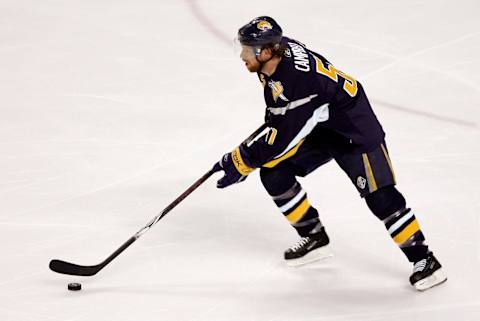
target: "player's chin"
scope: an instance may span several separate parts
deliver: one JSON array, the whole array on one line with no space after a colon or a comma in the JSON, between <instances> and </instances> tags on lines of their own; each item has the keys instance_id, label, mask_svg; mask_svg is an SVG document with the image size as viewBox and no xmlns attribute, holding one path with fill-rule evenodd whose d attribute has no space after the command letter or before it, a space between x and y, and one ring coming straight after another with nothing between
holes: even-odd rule
<instances>
[{"instance_id":1,"label":"player's chin","mask_svg":"<svg viewBox=\"0 0 480 321\"><path fill-rule=\"evenodd\" d=\"M258 72L260 69L260 65L258 64L259 65L255 64L252 64L246 63L246 67L249 71L250 72Z\"/></svg>"}]
</instances>

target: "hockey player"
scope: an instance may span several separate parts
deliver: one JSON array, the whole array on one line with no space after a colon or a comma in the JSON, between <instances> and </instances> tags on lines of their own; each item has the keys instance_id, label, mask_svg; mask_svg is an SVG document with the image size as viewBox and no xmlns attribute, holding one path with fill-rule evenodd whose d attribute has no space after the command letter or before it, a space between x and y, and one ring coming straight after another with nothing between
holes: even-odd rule
<instances>
[{"instance_id":1,"label":"hockey player","mask_svg":"<svg viewBox=\"0 0 480 321\"><path fill-rule=\"evenodd\" d=\"M321 55L308 49L300 42L283 36L281 27L272 18L264 16L253 20L238 30L238 41L242 49L240 56L249 71L257 73L263 87L266 106L266 120L269 127L269 132L249 146L239 146L214 165L213 171L224 171L225 175L217 182L217 187L222 188L243 181L254 169L259 168L261 180L266 190L285 217L301 237L297 243L285 251L284 257L288 265L297 266L330 256L329 239L316 209L310 205L305 191L296 179L307 175L317 168L333 159L348 176L374 215L383 222L390 235L413 265L413 273L410 277L410 283L419 291L425 290L446 281L441 265L427 246L424 235L412 210L406 207L405 199L395 186L396 182L384 137L384 132L372 109L361 84L353 78L336 68Z\"/></svg>"}]
</instances>

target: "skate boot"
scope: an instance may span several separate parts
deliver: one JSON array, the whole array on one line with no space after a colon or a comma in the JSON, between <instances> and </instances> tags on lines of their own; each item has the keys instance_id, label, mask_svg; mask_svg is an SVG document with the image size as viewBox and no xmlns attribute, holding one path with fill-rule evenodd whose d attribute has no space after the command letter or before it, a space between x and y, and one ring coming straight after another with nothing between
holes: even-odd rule
<instances>
[{"instance_id":1,"label":"skate boot","mask_svg":"<svg viewBox=\"0 0 480 321\"><path fill-rule=\"evenodd\" d=\"M413 274L410 277L410 283L419 291L423 291L440 284L446 281L447 279L441 268L442 267L438 260L434 257L432 252L429 252L426 258L419 261L414 264Z\"/></svg>"},{"instance_id":2,"label":"skate boot","mask_svg":"<svg viewBox=\"0 0 480 321\"><path fill-rule=\"evenodd\" d=\"M294 245L285 251L284 256L288 266L295 267L322 259L332 256L331 250L328 245L329 244L329 240L328 236L325 231L323 225L320 230L315 233L311 233L308 237L303 237Z\"/></svg>"}]
</instances>

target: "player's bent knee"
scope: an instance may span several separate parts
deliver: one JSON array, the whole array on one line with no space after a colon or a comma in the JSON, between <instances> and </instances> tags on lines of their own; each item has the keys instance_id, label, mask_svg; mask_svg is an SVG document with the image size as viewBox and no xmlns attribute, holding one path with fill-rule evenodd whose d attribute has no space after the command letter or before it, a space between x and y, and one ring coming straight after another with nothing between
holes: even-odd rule
<instances>
[{"instance_id":1,"label":"player's bent knee","mask_svg":"<svg viewBox=\"0 0 480 321\"><path fill-rule=\"evenodd\" d=\"M272 196L278 195L283 193L294 185L296 182L295 174L289 167L285 166L279 166L272 168L260 168L260 175L261 181L268 193Z\"/></svg>"},{"instance_id":2,"label":"player's bent knee","mask_svg":"<svg viewBox=\"0 0 480 321\"><path fill-rule=\"evenodd\" d=\"M370 194L365 197L366 202L371 211L381 220L385 219L389 216L397 211L402 209L406 207L406 202L402 194L392 185L382 188Z\"/></svg>"}]
</instances>

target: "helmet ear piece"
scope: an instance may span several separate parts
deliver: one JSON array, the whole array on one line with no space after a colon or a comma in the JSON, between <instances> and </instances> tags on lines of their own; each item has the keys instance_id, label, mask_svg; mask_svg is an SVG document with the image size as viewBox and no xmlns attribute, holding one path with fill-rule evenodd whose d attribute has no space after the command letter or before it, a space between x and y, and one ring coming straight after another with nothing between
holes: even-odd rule
<instances>
[{"instance_id":1,"label":"helmet ear piece","mask_svg":"<svg viewBox=\"0 0 480 321\"><path fill-rule=\"evenodd\" d=\"M264 46L259 52L260 53L256 56L260 55L262 49L268 49L270 50L272 55L277 56L284 56L285 51L285 47L281 45L283 44L277 43L278 44Z\"/></svg>"}]
</instances>

